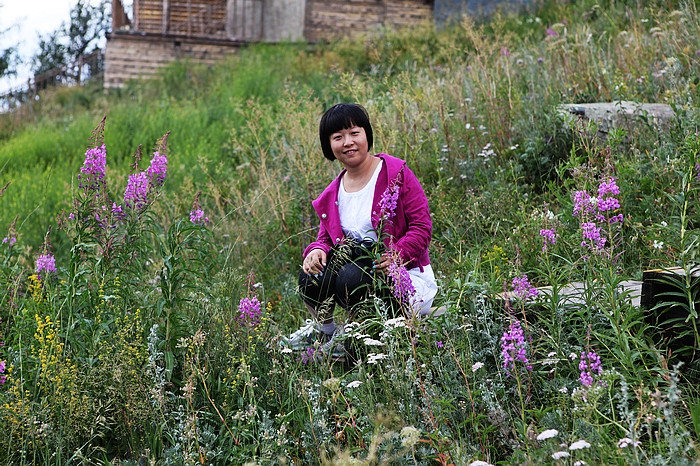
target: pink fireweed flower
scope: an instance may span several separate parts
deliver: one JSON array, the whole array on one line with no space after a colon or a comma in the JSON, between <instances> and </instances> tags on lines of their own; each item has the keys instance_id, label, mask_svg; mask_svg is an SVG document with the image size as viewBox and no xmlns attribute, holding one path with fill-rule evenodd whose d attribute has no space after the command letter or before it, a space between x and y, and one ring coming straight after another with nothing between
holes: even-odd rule
<instances>
[{"instance_id":1,"label":"pink fireweed flower","mask_svg":"<svg viewBox=\"0 0 700 466\"><path fill-rule=\"evenodd\" d=\"M153 155L150 166L147 168L146 173L151 184L159 187L163 185L166 177L167 169L167 156L156 151Z\"/></svg>"},{"instance_id":2,"label":"pink fireweed flower","mask_svg":"<svg viewBox=\"0 0 700 466\"><path fill-rule=\"evenodd\" d=\"M613 212L621 207L618 199L614 197L620 194L620 190L616 183L617 179L615 178L610 178L606 181L601 181L598 190L598 199L597 207L599 214L596 216L599 221L605 221L606 218L604 214L606 212Z\"/></svg>"},{"instance_id":3,"label":"pink fireweed flower","mask_svg":"<svg viewBox=\"0 0 700 466\"><path fill-rule=\"evenodd\" d=\"M6 367L6 361L2 360L0 360L0 385L5 383L6 381L6 377L5 373Z\"/></svg>"},{"instance_id":4,"label":"pink fireweed flower","mask_svg":"<svg viewBox=\"0 0 700 466\"><path fill-rule=\"evenodd\" d=\"M52 254L48 252L39 256L36 261L36 268L37 274L40 278L42 277L41 273L45 271L45 272L50 273L56 272L55 259Z\"/></svg>"},{"instance_id":5,"label":"pink fireweed flower","mask_svg":"<svg viewBox=\"0 0 700 466\"><path fill-rule=\"evenodd\" d=\"M579 215L583 216L594 212L596 207L596 199L591 197L586 191L576 191L574 194L574 204L573 215Z\"/></svg>"},{"instance_id":6,"label":"pink fireweed flower","mask_svg":"<svg viewBox=\"0 0 700 466\"><path fill-rule=\"evenodd\" d=\"M574 205L573 212L574 216L579 216L581 220L580 224L582 237L581 246L597 253L603 251L609 239L613 237L613 232L606 228L606 237L602 236L603 226L610 226L623 222L624 218L623 214L618 212L621 207L619 199L615 197L621 193L617 183L617 177L608 177L599 183L597 194L597 198L592 197L585 191L575 191L573 198Z\"/></svg>"},{"instance_id":7,"label":"pink fireweed flower","mask_svg":"<svg viewBox=\"0 0 700 466\"><path fill-rule=\"evenodd\" d=\"M512 281L512 287L514 292L517 297L523 300L527 300L529 298L537 296L539 292L536 288L531 285L526 274L521 277L514 277Z\"/></svg>"},{"instance_id":8,"label":"pink fireweed flower","mask_svg":"<svg viewBox=\"0 0 700 466\"><path fill-rule=\"evenodd\" d=\"M620 190L616 183L617 179L613 177L605 181L601 181L599 185L598 192L598 197L602 199L606 196L610 195L611 196L615 196L620 194Z\"/></svg>"},{"instance_id":9,"label":"pink fireweed flower","mask_svg":"<svg viewBox=\"0 0 700 466\"><path fill-rule=\"evenodd\" d=\"M198 192L195 197L190 214L190 220L192 224L199 225L203 225L209 222L209 218L204 216L204 213L200 206L199 199L201 192Z\"/></svg>"},{"instance_id":10,"label":"pink fireweed flower","mask_svg":"<svg viewBox=\"0 0 700 466\"><path fill-rule=\"evenodd\" d=\"M503 358L503 366L507 373L516 368L516 362L522 362L528 370L533 370L526 355L526 347L524 334L519 321L515 319L511 324L506 332L504 332L501 338L501 354Z\"/></svg>"},{"instance_id":11,"label":"pink fireweed flower","mask_svg":"<svg viewBox=\"0 0 700 466\"><path fill-rule=\"evenodd\" d=\"M607 197L598 201L598 209L600 212L613 211L620 208L619 200L613 197Z\"/></svg>"},{"instance_id":12,"label":"pink fireweed flower","mask_svg":"<svg viewBox=\"0 0 700 466\"><path fill-rule=\"evenodd\" d=\"M202 209L195 209L197 210L192 210L190 213L190 222L196 225L203 225L209 222L209 218L204 216L204 213Z\"/></svg>"},{"instance_id":13,"label":"pink fireweed flower","mask_svg":"<svg viewBox=\"0 0 700 466\"><path fill-rule=\"evenodd\" d=\"M407 303L416 291L411 279L411 277L405 266L399 265L396 260L392 261L387 269L387 273L391 281L391 287L392 293L401 303Z\"/></svg>"},{"instance_id":14,"label":"pink fireweed flower","mask_svg":"<svg viewBox=\"0 0 700 466\"><path fill-rule=\"evenodd\" d=\"M619 223L623 222L624 218L623 214L617 214L619 215L612 216L608 221L610 224Z\"/></svg>"},{"instance_id":15,"label":"pink fireweed flower","mask_svg":"<svg viewBox=\"0 0 700 466\"><path fill-rule=\"evenodd\" d=\"M395 210L396 210L400 186L396 183L391 183L382 194L378 203L378 206L380 210L380 215L379 213L380 220L388 222L396 215Z\"/></svg>"},{"instance_id":16,"label":"pink fireweed flower","mask_svg":"<svg viewBox=\"0 0 700 466\"><path fill-rule=\"evenodd\" d=\"M124 196L124 202L128 208L142 209L146 205L147 201L149 183L148 176L143 171L129 176Z\"/></svg>"},{"instance_id":17,"label":"pink fireweed flower","mask_svg":"<svg viewBox=\"0 0 700 466\"><path fill-rule=\"evenodd\" d=\"M579 369L581 371L579 380L584 387L588 387L592 386L594 379L594 375L600 375L602 372L602 364L598 355L592 351L587 352L582 352L580 356Z\"/></svg>"},{"instance_id":18,"label":"pink fireweed flower","mask_svg":"<svg viewBox=\"0 0 700 466\"><path fill-rule=\"evenodd\" d=\"M106 168L106 149L104 143L99 147L91 148L86 151L84 164L81 168L81 173L77 176L80 181L79 187L88 190L100 190L104 185L104 180Z\"/></svg>"},{"instance_id":19,"label":"pink fireweed flower","mask_svg":"<svg viewBox=\"0 0 700 466\"><path fill-rule=\"evenodd\" d=\"M585 212L593 215L598 222L618 223L622 221L622 214L615 215L609 218L610 215L621 207L620 201L615 196L620 195L620 190L617 184L617 178L611 177L599 183L598 192L598 197L595 201L595 206ZM576 195L575 199L574 216L577 212Z\"/></svg>"},{"instance_id":20,"label":"pink fireweed flower","mask_svg":"<svg viewBox=\"0 0 700 466\"><path fill-rule=\"evenodd\" d=\"M239 323L245 326L254 327L260 324L262 312L261 311L261 304L257 297L250 298L246 297L240 299L239 306L239 315L235 317Z\"/></svg>"},{"instance_id":21,"label":"pink fireweed flower","mask_svg":"<svg viewBox=\"0 0 700 466\"><path fill-rule=\"evenodd\" d=\"M554 229L541 229L539 233L543 240L543 244L542 251L545 252L549 245L554 245L556 242L557 235Z\"/></svg>"},{"instance_id":22,"label":"pink fireweed flower","mask_svg":"<svg viewBox=\"0 0 700 466\"><path fill-rule=\"evenodd\" d=\"M384 222L391 225L391 221L396 214L396 210L398 201L399 194L402 183L403 173L403 168L389 184L383 193L382 193L378 202L379 213L372 211L372 222Z\"/></svg>"},{"instance_id":23,"label":"pink fireweed flower","mask_svg":"<svg viewBox=\"0 0 700 466\"><path fill-rule=\"evenodd\" d=\"M602 250L606 243L607 239L601 236L601 227L597 227L596 223L590 222L585 223L581 224L581 228L583 240L581 244L582 247L586 247L592 250L597 251Z\"/></svg>"},{"instance_id":24,"label":"pink fireweed flower","mask_svg":"<svg viewBox=\"0 0 700 466\"><path fill-rule=\"evenodd\" d=\"M303 364L307 364L315 362L318 360L318 356L314 347L307 347L306 349L302 351L300 355L301 361Z\"/></svg>"}]
</instances>

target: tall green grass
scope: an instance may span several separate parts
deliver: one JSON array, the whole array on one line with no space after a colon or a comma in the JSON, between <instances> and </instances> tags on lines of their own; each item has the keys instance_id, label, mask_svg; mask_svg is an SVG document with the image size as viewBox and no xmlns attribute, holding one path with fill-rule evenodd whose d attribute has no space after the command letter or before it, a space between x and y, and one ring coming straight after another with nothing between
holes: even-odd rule
<instances>
[{"instance_id":1,"label":"tall green grass","mask_svg":"<svg viewBox=\"0 0 700 466\"><path fill-rule=\"evenodd\" d=\"M56 89L22 111L0 119L0 187L0 237L17 237L16 244L0 243L0 361L6 361L8 378L0 387L0 457L8 463L239 464L389 463L556 462L551 455L564 451L570 463L690 464L697 455L697 363L692 350L662 339L618 285L648 268L697 264L697 234L700 31L696 2L580 2L544 2L536 12L475 22L467 17L440 32L428 25L329 44L254 45L213 68L176 62L150 82L136 82L106 95L94 88ZM317 222L310 203L341 168L322 157L316 133L323 109L339 101L357 101L368 109L375 127L375 150L406 159L421 181L430 201L434 228L431 256L441 287L436 303L448 309L444 317L423 322L389 323L377 317L367 323L385 330L382 347L364 350L385 355L379 364L341 365L279 352L276 341L307 316L295 289L301 251L314 238ZM104 231L93 218L108 215L79 187L78 177L93 130L105 115L106 195L119 205L140 144L143 170L167 132L168 176L165 184L145 210ZM594 127L561 115L558 104L624 100L669 103L678 115L667 132L643 121L633 133L614 132L600 140ZM573 214L575 191L594 193L609 177L616 177L624 222L606 228L607 247L595 253L581 246L581 217ZM529 363L503 368L502 337L519 320ZM674 295L689 317L678 331L697 340L696 282L688 278ZM524 275L555 297L503 302L496 297ZM581 385L579 361L589 351L600 356L603 369L590 387ZM58 273L39 279L34 266L49 231L50 251L55 254ZM242 326L238 300L254 296L262 302L262 322ZM188 217L196 196L211 221L205 226L189 224ZM565 284L583 283L582 303L561 301ZM544 251L540 229L556 229L557 240ZM556 429L555 438L536 437L546 429Z\"/></svg>"}]
</instances>

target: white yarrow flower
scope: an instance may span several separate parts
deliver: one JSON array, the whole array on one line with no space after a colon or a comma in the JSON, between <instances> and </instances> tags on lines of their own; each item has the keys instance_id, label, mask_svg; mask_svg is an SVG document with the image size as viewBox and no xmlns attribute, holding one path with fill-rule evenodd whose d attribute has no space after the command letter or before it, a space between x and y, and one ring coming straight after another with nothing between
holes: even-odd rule
<instances>
[{"instance_id":1,"label":"white yarrow flower","mask_svg":"<svg viewBox=\"0 0 700 466\"><path fill-rule=\"evenodd\" d=\"M368 337L364 339L363 342L366 346L383 346L384 344L383 342Z\"/></svg>"},{"instance_id":2,"label":"white yarrow flower","mask_svg":"<svg viewBox=\"0 0 700 466\"><path fill-rule=\"evenodd\" d=\"M401 316L393 319L390 319L384 322L384 327L387 328L397 328L406 327L406 321L405 317Z\"/></svg>"},{"instance_id":3,"label":"white yarrow flower","mask_svg":"<svg viewBox=\"0 0 700 466\"><path fill-rule=\"evenodd\" d=\"M469 466L494 466L489 463L488 463L484 461L478 460L469 464Z\"/></svg>"},{"instance_id":4,"label":"white yarrow flower","mask_svg":"<svg viewBox=\"0 0 700 466\"><path fill-rule=\"evenodd\" d=\"M376 353L370 353L369 355L368 353L368 358L367 363L370 364L376 364L381 360L385 359L386 355L382 353L374 354Z\"/></svg>"},{"instance_id":5,"label":"white yarrow flower","mask_svg":"<svg viewBox=\"0 0 700 466\"><path fill-rule=\"evenodd\" d=\"M471 370L472 368L472 372L475 372L484 366L485 365L481 362L477 362L473 364Z\"/></svg>"},{"instance_id":6,"label":"white yarrow flower","mask_svg":"<svg viewBox=\"0 0 700 466\"><path fill-rule=\"evenodd\" d=\"M353 321L345 324L344 325L344 331L347 333L355 330L355 329L360 327L360 323L355 321Z\"/></svg>"},{"instance_id":7,"label":"white yarrow flower","mask_svg":"<svg viewBox=\"0 0 700 466\"><path fill-rule=\"evenodd\" d=\"M540 441L552 438L558 435L560 433L555 429L547 429L542 432L538 435L537 435L536 439Z\"/></svg>"},{"instance_id":8,"label":"white yarrow flower","mask_svg":"<svg viewBox=\"0 0 700 466\"><path fill-rule=\"evenodd\" d=\"M591 446L589 443L584 440L579 440L569 445L569 450L578 450L586 448L590 448Z\"/></svg>"},{"instance_id":9,"label":"white yarrow flower","mask_svg":"<svg viewBox=\"0 0 700 466\"><path fill-rule=\"evenodd\" d=\"M354 380L356 381L349 382L346 386L348 388L356 388L360 386L363 382L358 380Z\"/></svg>"},{"instance_id":10,"label":"white yarrow flower","mask_svg":"<svg viewBox=\"0 0 700 466\"><path fill-rule=\"evenodd\" d=\"M620 448L626 448L629 446L637 447L642 443L638 441L634 441L631 439L626 437L621 439L620 439L617 445Z\"/></svg>"},{"instance_id":11,"label":"white yarrow flower","mask_svg":"<svg viewBox=\"0 0 700 466\"><path fill-rule=\"evenodd\" d=\"M401 443L403 447L408 448L412 448L420 440L421 434L420 430L419 430L413 426L406 426L401 429L400 435L402 439Z\"/></svg>"},{"instance_id":12,"label":"white yarrow flower","mask_svg":"<svg viewBox=\"0 0 700 466\"><path fill-rule=\"evenodd\" d=\"M286 354L292 353L294 351L290 348L286 347L282 349L281 348L281 353Z\"/></svg>"},{"instance_id":13,"label":"white yarrow flower","mask_svg":"<svg viewBox=\"0 0 700 466\"><path fill-rule=\"evenodd\" d=\"M570 454L568 452L564 451L558 451L556 452L555 452L551 455L554 460L565 458L570 456Z\"/></svg>"}]
</instances>

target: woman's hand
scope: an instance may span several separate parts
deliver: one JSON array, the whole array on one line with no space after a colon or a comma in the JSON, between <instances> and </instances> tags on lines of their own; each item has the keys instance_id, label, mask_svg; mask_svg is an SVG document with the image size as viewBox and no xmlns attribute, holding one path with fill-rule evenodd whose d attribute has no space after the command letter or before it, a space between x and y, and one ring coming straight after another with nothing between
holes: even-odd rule
<instances>
[{"instance_id":1,"label":"woman's hand","mask_svg":"<svg viewBox=\"0 0 700 466\"><path fill-rule=\"evenodd\" d=\"M394 254L387 252L382 255L378 263L375 263L375 269L381 271L385 271L394 260Z\"/></svg>"},{"instance_id":2,"label":"woman's hand","mask_svg":"<svg viewBox=\"0 0 700 466\"><path fill-rule=\"evenodd\" d=\"M326 264L326 253L321 249L312 249L309 253L305 258L303 262L303 271L307 274L315 275L322 274L325 268Z\"/></svg>"}]
</instances>

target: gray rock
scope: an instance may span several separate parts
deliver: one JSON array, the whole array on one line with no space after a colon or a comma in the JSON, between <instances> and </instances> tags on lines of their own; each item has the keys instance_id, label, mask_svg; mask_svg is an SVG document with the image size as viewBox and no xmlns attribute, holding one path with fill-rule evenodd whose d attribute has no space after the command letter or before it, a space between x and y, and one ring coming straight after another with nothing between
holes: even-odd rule
<instances>
[{"instance_id":1,"label":"gray rock","mask_svg":"<svg viewBox=\"0 0 700 466\"><path fill-rule=\"evenodd\" d=\"M573 119L577 117L586 122L590 121L595 123L598 135L605 138L612 128L625 129L628 133L644 126L651 126L660 131L667 131L672 124L676 116L670 105L654 103L640 103L628 101L609 102L578 104L564 104L560 106L562 112Z\"/></svg>"}]
</instances>

